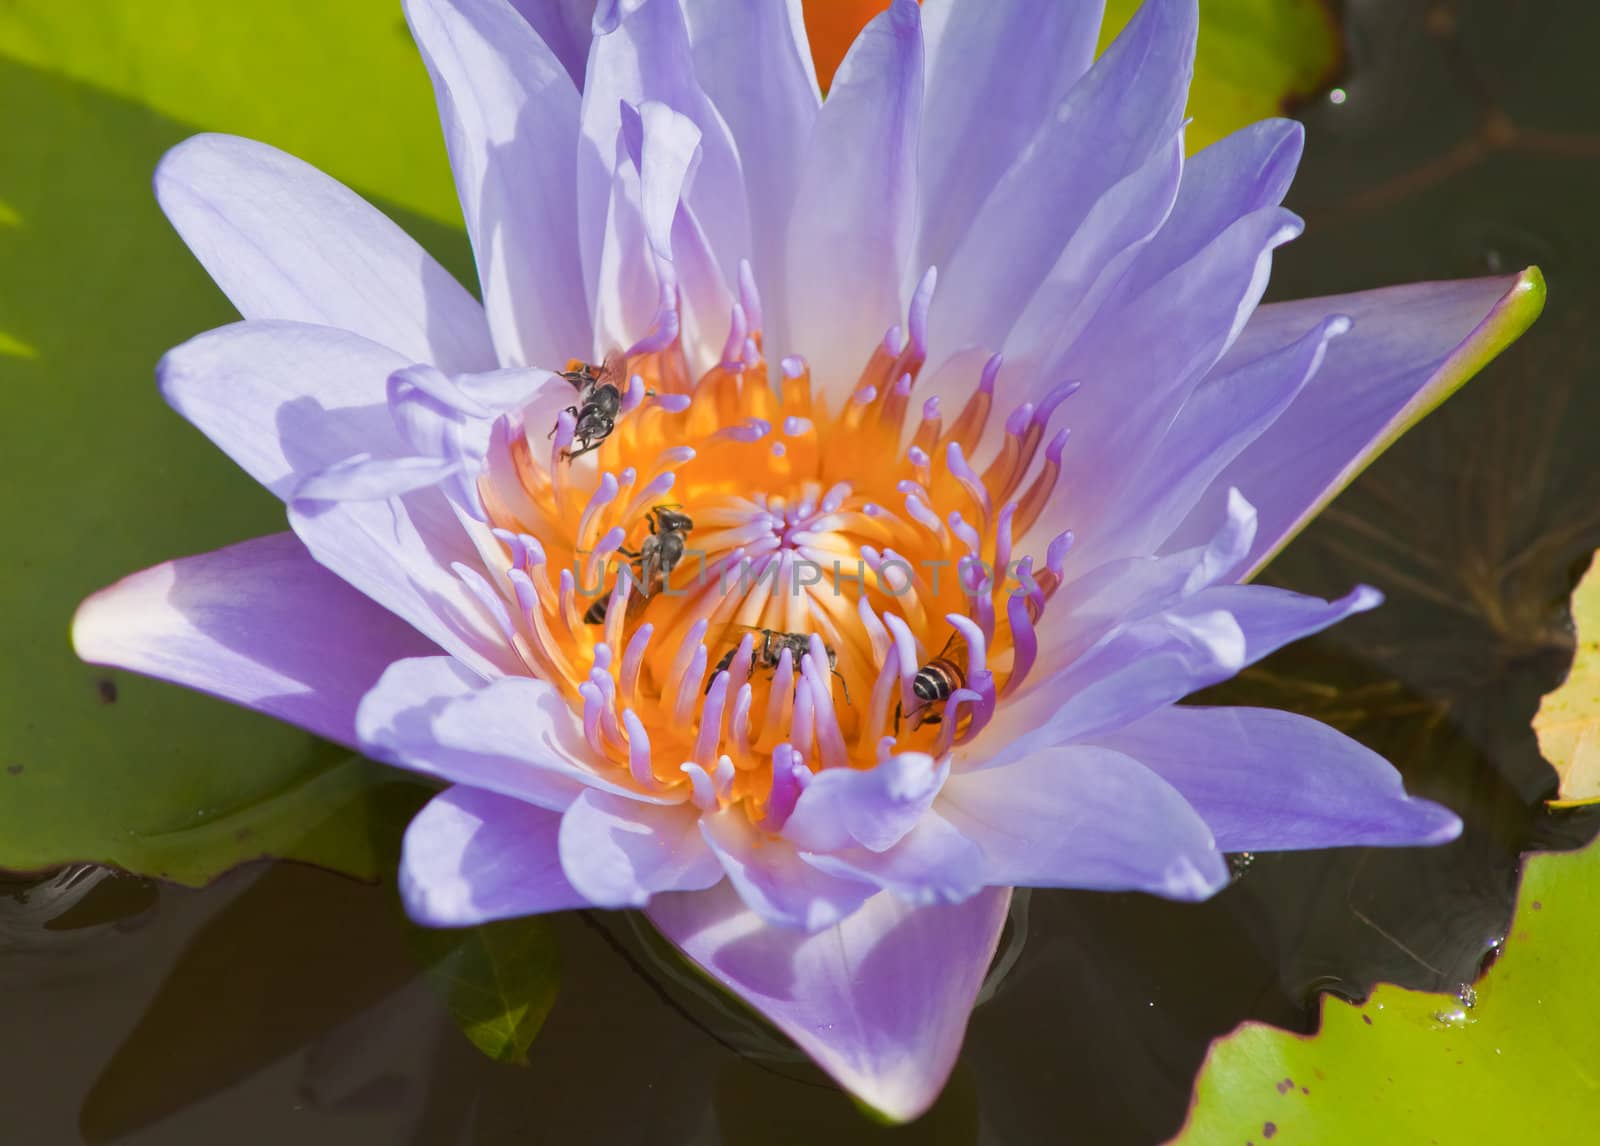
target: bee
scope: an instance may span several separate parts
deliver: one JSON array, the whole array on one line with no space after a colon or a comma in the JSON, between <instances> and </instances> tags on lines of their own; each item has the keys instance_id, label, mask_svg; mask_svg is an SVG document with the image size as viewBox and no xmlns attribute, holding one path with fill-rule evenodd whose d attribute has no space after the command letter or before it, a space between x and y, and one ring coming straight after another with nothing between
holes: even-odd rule
<instances>
[{"instance_id":1,"label":"bee","mask_svg":"<svg viewBox=\"0 0 1600 1146\"><path fill-rule=\"evenodd\" d=\"M585 612L583 619L586 624L593 626L603 625L606 620L611 600L612 594L608 592L600 595L593 601Z\"/></svg>"},{"instance_id":2,"label":"bee","mask_svg":"<svg viewBox=\"0 0 1600 1146\"><path fill-rule=\"evenodd\" d=\"M638 565L638 581L645 596L649 595L656 585L665 586L670 575L680 562L685 552L685 538L694 526L693 520L676 505L657 505L650 510L646 518L650 532L637 551L619 547L618 552Z\"/></svg>"},{"instance_id":3,"label":"bee","mask_svg":"<svg viewBox=\"0 0 1600 1146\"><path fill-rule=\"evenodd\" d=\"M965 686L966 678L962 663L966 648L964 639L956 632L952 632L944 647L937 656L917 669L912 682L912 692L919 704L910 712L912 731L924 724L942 723L944 702L957 690ZM901 706L897 703L895 718L895 733L898 737L902 713ZM936 705L939 711L928 711Z\"/></svg>"},{"instance_id":4,"label":"bee","mask_svg":"<svg viewBox=\"0 0 1600 1146\"><path fill-rule=\"evenodd\" d=\"M612 352L599 368L584 362L569 363L569 369L560 374L578 391L579 401L564 410L575 417L574 438L579 448L565 451L564 456L569 461L599 447L612 433L621 408L624 365L622 355ZM554 426L549 437L555 434Z\"/></svg>"},{"instance_id":5,"label":"bee","mask_svg":"<svg viewBox=\"0 0 1600 1146\"><path fill-rule=\"evenodd\" d=\"M694 526L692 518L681 511L682 507L675 504L662 504L652 508L646 516L649 533L638 550L618 549L635 567L635 580L641 595L630 599L630 609L638 607L657 585L664 586L669 576L681 561L685 550L685 538ZM605 622L612 595L607 593L597 598L586 610L583 621L590 625L599 625Z\"/></svg>"},{"instance_id":6,"label":"bee","mask_svg":"<svg viewBox=\"0 0 1600 1146\"><path fill-rule=\"evenodd\" d=\"M778 631L761 628L750 628L745 630L760 636L753 653L751 671L758 667L774 673L780 665L783 650L789 650L793 664L798 667L800 658L810 652L810 638L808 634ZM831 646L823 645L830 672L839 679L845 702L851 703L846 680L837 669L837 653ZM715 681L717 675L728 670L739 650L736 644L720 660L711 674L711 682ZM708 682L707 693L711 686Z\"/></svg>"},{"instance_id":7,"label":"bee","mask_svg":"<svg viewBox=\"0 0 1600 1146\"><path fill-rule=\"evenodd\" d=\"M591 364L578 360L570 360L567 368L559 374L581 394L599 381L601 371L605 369L604 364L598 368Z\"/></svg>"}]
</instances>

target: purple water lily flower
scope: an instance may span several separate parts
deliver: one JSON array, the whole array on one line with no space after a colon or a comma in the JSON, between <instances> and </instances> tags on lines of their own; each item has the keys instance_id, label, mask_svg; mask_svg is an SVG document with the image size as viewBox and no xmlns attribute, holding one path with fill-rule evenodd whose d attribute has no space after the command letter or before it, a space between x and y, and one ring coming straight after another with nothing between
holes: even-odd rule
<instances>
[{"instance_id":1,"label":"purple water lily flower","mask_svg":"<svg viewBox=\"0 0 1600 1146\"><path fill-rule=\"evenodd\" d=\"M1301 229L1280 203L1301 153L1300 126L1267 120L1186 157L1183 122L1196 35L1196 0L1151 0L1097 60L1099 4L993 0L899 0L866 27L821 101L797 0L615 0L589 5L549 0L408 0L407 15L433 80L482 288L481 305L394 225L342 186L282 153L242 139L203 135L172 151L156 177L165 212L246 320L173 349L158 371L166 399L286 503L291 531L135 574L84 603L73 631L81 655L215 693L450 784L410 825L399 880L412 917L442 927L576 907L639 908L689 957L787 1033L844 1086L894 1119L923 1112L950 1071L1015 885L1130 890L1200 900L1225 885L1227 851L1443 843L1461 829L1451 812L1406 794L1388 763L1329 727L1276 710L1175 707L1174 701L1379 600L1367 587L1333 603L1243 583L1380 450L1532 319L1542 289L1536 273L1259 306L1273 250Z\"/></svg>"}]
</instances>

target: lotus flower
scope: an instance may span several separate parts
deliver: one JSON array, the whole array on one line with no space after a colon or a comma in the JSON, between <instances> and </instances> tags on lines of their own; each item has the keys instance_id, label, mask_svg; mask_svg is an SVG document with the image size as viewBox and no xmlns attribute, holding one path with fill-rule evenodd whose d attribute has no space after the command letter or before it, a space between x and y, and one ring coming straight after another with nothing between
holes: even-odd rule
<instances>
[{"instance_id":1,"label":"lotus flower","mask_svg":"<svg viewBox=\"0 0 1600 1146\"><path fill-rule=\"evenodd\" d=\"M1137 891L1200 900L1226 884L1225 851L1442 843L1460 831L1454 814L1407 794L1389 764L1334 730L1282 711L1174 706L1184 696L1379 600L1370 588L1330 602L1243 583L1379 451L1524 327L1543 296L1537 272L1260 306L1273 252L1302 226L1280 203L1302 150L1299 125L1271 119L1186 157L1183 113L1196 39L1196 0L1150 0L1097 60L1098 4L995 0L897 0L863 30L821 100L797 0L604 0L592 18L557 0L408 0L407 15L432 79L481 283L481 304L381 214L329 178L272 148L232 137L198 136L164 159L155 184L165 213L246 319L175 348L158 368L166 400L286 503L291 531L141 572L89 599L74 622L79 653L243 703L447 784L408 828L399 885L414 919L442 927L578 907L637 908L707 973L758 1009L860 1099L897 1120L924 1111L949 1073L1016 885Z\"/></svg>"}]
</instances>

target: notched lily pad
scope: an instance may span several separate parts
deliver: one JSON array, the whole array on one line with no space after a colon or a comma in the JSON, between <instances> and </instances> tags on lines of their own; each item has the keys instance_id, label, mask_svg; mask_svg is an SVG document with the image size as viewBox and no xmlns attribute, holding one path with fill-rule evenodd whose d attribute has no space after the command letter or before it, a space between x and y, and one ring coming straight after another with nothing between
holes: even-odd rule
<instances>
[{"instance_id":1,"label":"notched lily pad","mask_svg":"<svg viewBox=\"0 0 1600 1146\"><path fill-rule=\"evenodd\" d=\"M1576 649L1570 673L1560 686L1545 696L1532 722L1542 754L1560 776L1558 807L1600 803L1600 563L1594 563L1582 579L1572 596L1572 617L1576 632Z\"/></svg>"},{"instance_id":2,"label":"notched lily pad","mask_svg":"<svg viewBox=\"0 0 1600 1146\"><path fill-rule=\"evenodd\" d=\"M1296 1035L1259 1024L1247 1024L1213 1045L1197 1085L1189 1122L1173 1143L1183 1146L1259 1141L1279 1135L1287 1142L1578 1142L1592 1137L1600 1083L1591 1068L1600 1052L1600 988L1586 959L1600 907L1600 842L1579 853L1538 855L1527 862L1517 911L1500 958L1476 985L1464 984L1455 995L1423 993L1388 985L1378 987L1363 1004L1325 997L1320 1030L1315 1036Z\"/></svg>"}]
</instances>

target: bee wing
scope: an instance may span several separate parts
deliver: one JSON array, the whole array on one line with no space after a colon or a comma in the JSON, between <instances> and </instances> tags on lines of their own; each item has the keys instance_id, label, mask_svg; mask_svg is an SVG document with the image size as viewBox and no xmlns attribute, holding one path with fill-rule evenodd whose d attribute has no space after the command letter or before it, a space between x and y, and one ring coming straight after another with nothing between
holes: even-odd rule
<instances>
[{"instance_id":1,"label":"bee wing","mask_svg":"<svg viewBox=\"0 0 1600 1146\"><path fill-rule=\"evenodd\" d=\"M664 584L665 578L661 576L661 567L658 547L647 546L642 553L640 560L641 583L645 594L653 593L657 583L658 577Z\"/></svg>"},{"instance_id":2,"label":"bee wing","mask_svg":"<svg viewBox=\"0 0 1600 1146\"><path fill-rule=\"evenodd\" d=\"M596 386L610 384L621 393L626 391L628 380L626 373L626 356L619 350L611 350L606 356L596 373Z\"/></svg>"},{"instance_id":3,"label":"bee wing","mask_svg":"<svg viewBox=\"0 0 1600 1146\"><path fill-rule=\"evenodd\" d=\"M617 577L611 588L595 598L586 611L584 617L586 624L606 626L606 640L615 646L622 639L622 622L634 624L647 606L649 595L642 590L630 567L624 566L618 569ZM626 602L620 616L614 606L619 596Z\"/></svg>"},{"instance_id":4,"label":"bee wing","mask_svg":"<svg viewBox=\"0 0 1600 1146\"><path fill-rule=\"evenodd\" d=\"M953 661L964 661L966 656L966 643L959 631L953 629L943 648L939 652L938 657L949 659Z\"/></svg>"},{"instance_id":5,"label":"bee wing","mask_svg":"<svg viewBox=\"0 0 1600 1146\"><path fill-rule=\"evenodd\" d=\"M758 648L765 630L758 627L732 622L726 622L712 627L707 633L706 642L708 648L726 644L736 647L746 634L752 634Z\"/></svg>"}]
</instances>

